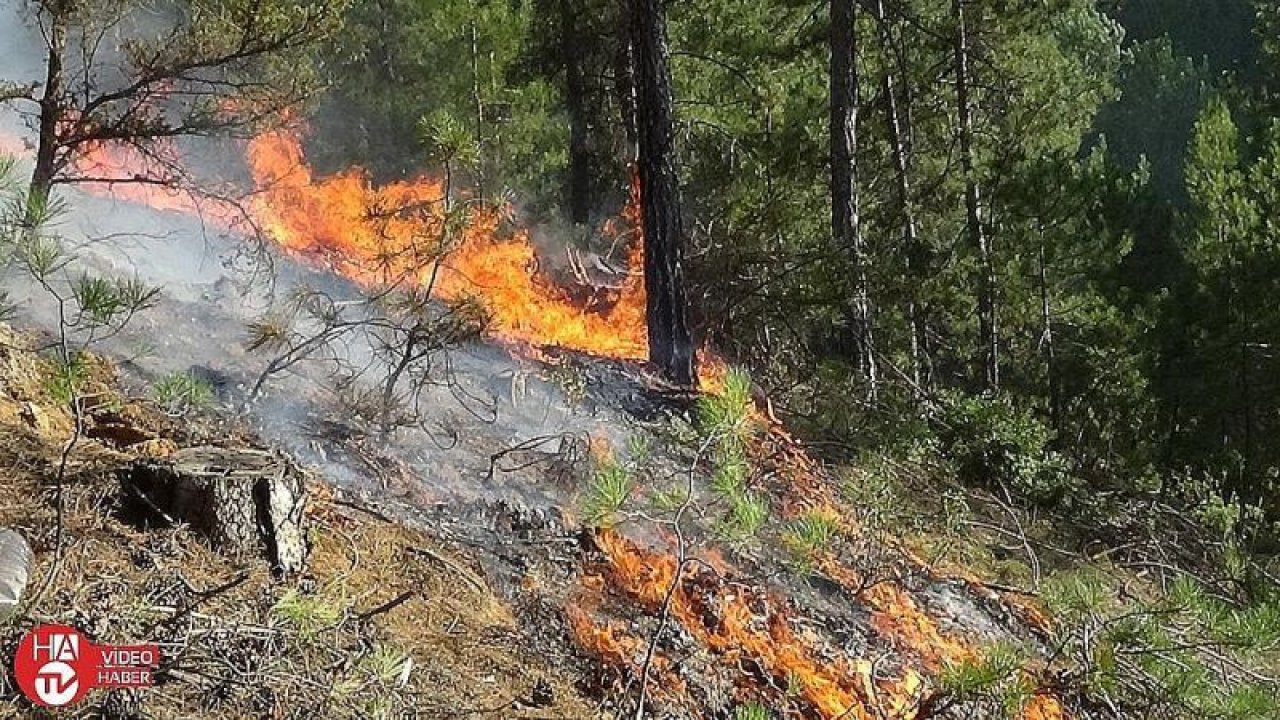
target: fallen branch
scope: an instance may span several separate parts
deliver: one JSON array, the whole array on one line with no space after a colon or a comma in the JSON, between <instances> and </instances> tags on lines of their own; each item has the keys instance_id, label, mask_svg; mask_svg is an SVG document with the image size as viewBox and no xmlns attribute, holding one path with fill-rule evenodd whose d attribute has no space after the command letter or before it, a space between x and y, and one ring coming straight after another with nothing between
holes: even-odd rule
<instances>
[{"instance_id":1,"label":"fallen branch","mask_svg":"<svg viewBox=\"0 0 1280 720\"><path fill-rule=\"evenodd\" d=\"M188 616L198 608L210 600L243 584L249 579L250 573L242 572L235 577L224 583L206 591L196 591L197 596L194 601L185 605L171 616L154 622L142 632L142 636L151 636L157 628L170 624L179 619Z\"/></svg>"}]
</instances>

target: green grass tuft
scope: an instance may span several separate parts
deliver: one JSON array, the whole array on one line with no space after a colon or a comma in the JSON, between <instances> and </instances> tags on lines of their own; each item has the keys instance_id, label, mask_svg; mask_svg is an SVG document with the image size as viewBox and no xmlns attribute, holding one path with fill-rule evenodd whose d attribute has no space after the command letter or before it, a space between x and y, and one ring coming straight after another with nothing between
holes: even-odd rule
<instances>
[{"instance_id":1,"label":"green grass tuft","mask_svg":"<svg viewBox=\"0 0 1280 720\"><path fill-rule=\"evenodd\" d=\"M197 377L189 372L175 372L161 378L152 388L152 397L169 415L184 415L191 411L208 408L215 402L215 392L213 386L205 379Z\"/></svg>"},{"instance_id":2,"label":"green grass tuft","mask_svg":"<svg viewBox=\"0 0 1280 720\"><path fill-rule=\"evenodd\" d=\"M343 616L343 611L338 602L318 594L306 594L291 588L283 594L272 609L273 615L293 628L303 642L309 642L315 639L321 631L336 626Z\"/></svg>"}]
</instances>

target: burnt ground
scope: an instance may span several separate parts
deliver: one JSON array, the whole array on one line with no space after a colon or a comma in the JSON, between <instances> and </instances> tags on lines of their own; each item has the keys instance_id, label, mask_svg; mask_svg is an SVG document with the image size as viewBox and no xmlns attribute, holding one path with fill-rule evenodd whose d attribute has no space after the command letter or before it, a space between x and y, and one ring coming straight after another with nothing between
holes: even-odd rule
<instances>
[{"instance_id":1,"label":"burnt ground","mask_svg":"<svg viewBox=\"0 0 1280 720\"><path fill-rule=\"evenodd\" d=\"M638 365L556 351L481 343L448 351L448 371L425 397L424 427L384 436L354 423L333 398L325 364L302 364L268 382L264 396L250 403L244 395L268 360L245 350L246 326L297 286L321 287L337 296L356 294L345 281L275 256L269 283L258 265L244 264L244 244L179 217L160 215L108 199L85 197L68 223L70 236L101 238L78 249L84 265L97 272L134 275L163 289L159 304L134 320L124 333L94 348L116 360L126 392L138 397L165 374L186 370L211 380L219 392L214 427L283 448L311 469L327 488L339 527L372 524L422 536L456 557L479 582L449 580L450 565L433 582L471 589L510 612L492 672L509 700L521 693L506 680L527 677L521 659L574 686L567 718L631 714L643 694L648 717L726 717L743 702L758 700L785 717L914 717L931 701L930 678L948 663L965 661L993 642L1011 640L1036 646L1038 615L1015 594L994 590L975 579L937 573L884 532L865 529L836 479L780 427L763 425L753 449L752 488L769 498L774 517L754 539L728 540L716 533L717 505L691 439L692 397L671 392ZM588 532L578 522L601 447L624 459L638 437L650 451L636 460L632 508L612 531ZM800 559L788 545L788 524L813 511L835 516L839 530L821 551ZM682 517L686 559L680 562L669 519L648 504L653 493L687 482L692 471L696 502ZM33 288L12 277L24 324L47 331L54 326L51 308ZM118 235L141 216L169 229L161 236ZM184 418L156 434L179 444L191 442ZM461 699L452 715L439 706L414 706L424 718L466 715ZM394 555L388 587L406 586Z\"/></svg>"},{"instance_id":2,"label":"burnt ground","mask_svg":"<svg viewBox=\"0 0 1280 720\"><path fill-rule=\"evenodd\" d=\"M11 656L22 633L39 622L72 623L98 642L156 642L165 656L154 688L143 691L96 691L81 705L57 717L166 718L460 717L487 714L505 717L568 718L593 716L593 704L576 690L575 659L563 648L557 656L536 651L526 625L484 580L484 569L431 534L351 506L322 481L311 479L308 510L310 557L303 575L275 578L263 562L225 558L189 526L174 526L135 514L119 480L122 470L141 458L162 457L178 446L213 442L231 445L254 443L253 432L228 426L225 417L197 415L175 420L147 402L116 393L110 365L96 366L92 390L102 402L90 408L87 437L73 451L64 484L65 533L58 553L55 503L58 459L71 427L71 416L46 393L46 368L34 354L22 351L26 340L0 328L0 524L20 531L36 550L32 581L20 615L0 628L5 656ZM45 714L20 696L7 672L0 683L0 717L38 717Z\"/></svg>"}]
</instances>

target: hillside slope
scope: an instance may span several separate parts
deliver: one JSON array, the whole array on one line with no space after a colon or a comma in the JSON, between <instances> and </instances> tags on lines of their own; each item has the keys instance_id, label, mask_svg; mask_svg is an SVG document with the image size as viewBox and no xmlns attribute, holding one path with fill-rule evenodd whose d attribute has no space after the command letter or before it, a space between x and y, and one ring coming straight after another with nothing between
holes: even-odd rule
<instances>
[{"instance_id":1,"label":"hillside slope","mask_svg":"<svg viewBox=\"0 0 1280 720\"><path fill-rule=\"evenodd\" d=\"M304 575L277 581L263 563L237 563L223 557L189 527L144 527L128 516L117 473L140 457L161 456L184 444L243 444L248 438L211 418L170 419L147 401L121 395L105 362L97 366L98 406L86 438L72 453L66 476L62 563L51 580L56 539L55 486L59 456L71 429L71 416L47 394L47 366L25 347L30 341L2 328L0 346L0 525L22 532L35 548L36 562L22 617L0 629L7 666L20 635L38 622L72 623L98 642L157 642L165 653L156 689L98 692L65 717L247 718L252 717L458 717L481 713L507 717L591 717L592 707L573 687L574 677L547 655L530 651L510 608L491 591L468 559L455 557L427 534L343 504L321 481L312 482L309 508L311 557ZM18 694L6 672L0 703L0 716L27 717L39 713Z\"/></svg>"}]
</instances>

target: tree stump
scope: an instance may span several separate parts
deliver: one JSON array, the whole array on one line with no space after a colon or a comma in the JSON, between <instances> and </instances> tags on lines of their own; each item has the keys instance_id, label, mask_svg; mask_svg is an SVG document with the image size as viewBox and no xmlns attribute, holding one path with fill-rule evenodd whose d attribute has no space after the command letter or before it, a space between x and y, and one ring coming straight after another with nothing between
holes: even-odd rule
<instances>
[{"instance_id":1,"label":"tree stump","mask_svg":"<svg viewBox=\"0 0 1280 720\"><path fill-rule=\"evenodd\" d=\"M221 552L236 558L264 556L278 573L287 574L302 570L306 559L304 472L298 465L282 454L254 448L226 448L205 446L182 449L165 458L143 460L130 467L121 479L127 490L151 512L170 522L184 522L208 537Z\"/></svg>"}]
</instances>

